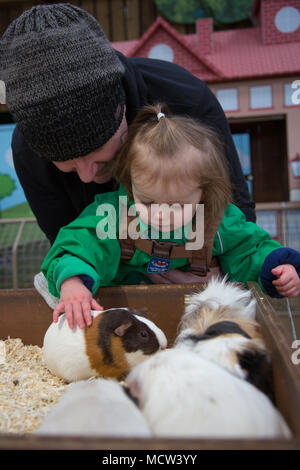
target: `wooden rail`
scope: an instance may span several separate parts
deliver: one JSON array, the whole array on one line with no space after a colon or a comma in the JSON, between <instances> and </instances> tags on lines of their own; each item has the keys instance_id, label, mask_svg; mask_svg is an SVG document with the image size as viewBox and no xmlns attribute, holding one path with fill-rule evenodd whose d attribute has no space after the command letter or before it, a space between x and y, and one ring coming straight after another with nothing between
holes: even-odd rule
<instances>
[{"instance_id":1,"label":"wooden rail","mask_svg":"<svg viewBox=\"0 0 300 470\"><path fill-rule=\"evenodd\" d=\"M291 428L293 435L291 439L198 439L136 438L84 437L52 436L0 434L0 450L67 450L136 450L191 449L204 450L237 449L241 450L258 449L262 450L271 449L300 449L300 377L299 366L291 362L291 339L268 300L255 283L248 283L257 301L257 319L261 326L264 338L269 348L273 365L275 394L277 406L283 414ZM177 333L177 326L183 312L185 296L203 288L205 284L183 285L155 285L108 287L101 288L101 302L104 308L123 306L134 308L147 307L149 318L165 331L170 347ZM21 337L24 343L41 345L45 332L52 320L52 311L35 289L0 291L0 339Z\"/></svg>"},{"instance_id":2,"label":"wooden rail","mask_svg":"<svg viewBox=\"0 0 300 470\"><path fill-rule=\"evenodd\" d=\"M53 1L49 0L47 3L70 3L80 7L92 14L101 24L105 33L110 41L120 41L138 39L151 25L160 14L156 6L155 0L70 0L66 1L62 0ZM38 4L42 4L44 0L0 0L0 37L9 24L23 12ZM172 26L176 28L181 34L195 32L195 25L185 25L172 23Z\"/></svg>"}]
</instances>

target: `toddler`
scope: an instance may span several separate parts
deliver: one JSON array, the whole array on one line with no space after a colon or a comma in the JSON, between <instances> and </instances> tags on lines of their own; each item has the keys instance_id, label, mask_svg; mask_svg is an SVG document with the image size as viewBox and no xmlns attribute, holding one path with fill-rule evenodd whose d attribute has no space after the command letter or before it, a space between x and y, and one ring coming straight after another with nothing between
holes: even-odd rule
<instances>
[{"instance_id":1,"label":"toddler","mask_svg":"<svg viewBox=\"0 0 300 470\"><path fill-rule=\"evenodd\" d=\"M165 108L160 104L143 108L130 126L127 139L116 160L114 170L116 180L120 182L119 190L96 196L94 203L88 206L76 220L61 229L42 266L42 270L47 279L50 292L61 300L53 312L53 320L58 321L59 314L64 311L71 329L77 324L81 328L91 324L91 309L100 310L104 308L92 297L100 287L105 286L150 282L152 275L178 270L194 273L201 282L212 267L218 264L223 273L233 282L256 281L265 292L272 296L294 297L300 293L300 253L288 248L284 248L265 231L252 222L247 222L243 213L231 201L231 188L221 142L212 130L188 117L169 115Z\"/></svg>"}]
</instances>

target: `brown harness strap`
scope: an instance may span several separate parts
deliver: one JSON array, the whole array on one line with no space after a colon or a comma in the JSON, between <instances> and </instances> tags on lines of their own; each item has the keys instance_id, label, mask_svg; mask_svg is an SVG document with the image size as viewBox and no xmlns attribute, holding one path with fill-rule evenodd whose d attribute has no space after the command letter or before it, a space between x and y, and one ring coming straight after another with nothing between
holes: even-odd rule
<instances>
[{"instance_id":1,"label":"brown harness strap","mask_svg":"<svg viewBox=\"0 0 300 470\"><path fill-rule=\"evenodd\" d=\"M221 222L222 218L217 219L219 220L210 221L205 228L204 239L204 243L202 249L191 250L187 250L185 246L172 242L159 241L143 238L139 238L135 240L127 236L127 238L119 238L119 240L121 251L121 260L131 260L136 249L146 253L150 256L163 258L165 259L188 258L190 264L191 272L199 276L206 276L209 270L209 267L217 266L218 262L216 258L212 258L212 251L214 239L218 228ZM129 226L130 222L136 218L135 216L129 216L127 227ZM194 219L192 230L195 232L196 228L196 222Z\"/></svg>"}]
</instances>

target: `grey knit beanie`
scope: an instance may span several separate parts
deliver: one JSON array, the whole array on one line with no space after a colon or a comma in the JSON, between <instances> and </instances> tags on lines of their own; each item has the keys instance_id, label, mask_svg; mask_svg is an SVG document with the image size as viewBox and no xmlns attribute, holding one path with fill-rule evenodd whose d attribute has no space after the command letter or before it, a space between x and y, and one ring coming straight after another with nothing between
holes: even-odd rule
<instances>
[{"instance_id":1,"label":"grey knit beanie","mask_svg":"<svg viewBox=\"0 0 300 470\"><path fill-rule=\"evenodd\" d=\"M37 5L25 12L10 24L0 41L0 79L5 82L7 106L29 145L36 153L50 161L64 161L86 155L104 145L115 133L119 127L124 113L125 96L122 84L124 68L106 37L100 25L94 17L81 8L68 4Z\"/></svg>"}]
</instances>

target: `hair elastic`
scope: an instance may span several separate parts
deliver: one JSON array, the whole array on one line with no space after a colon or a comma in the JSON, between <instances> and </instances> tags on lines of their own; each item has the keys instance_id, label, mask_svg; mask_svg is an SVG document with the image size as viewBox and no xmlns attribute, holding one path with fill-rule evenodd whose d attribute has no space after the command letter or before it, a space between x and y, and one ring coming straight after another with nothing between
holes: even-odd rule
<instances>
[{"instance_id":1,"label":"hair elastic","mask_svg":"<svg viewBox=\"0 0 300 470\"><path fill-rule=\"evenodd\" d=\"M165 114L161 112L160 111L157 115L158 122L160 119L160 118L165 117Z\"/></svg>"}]
</instances>

